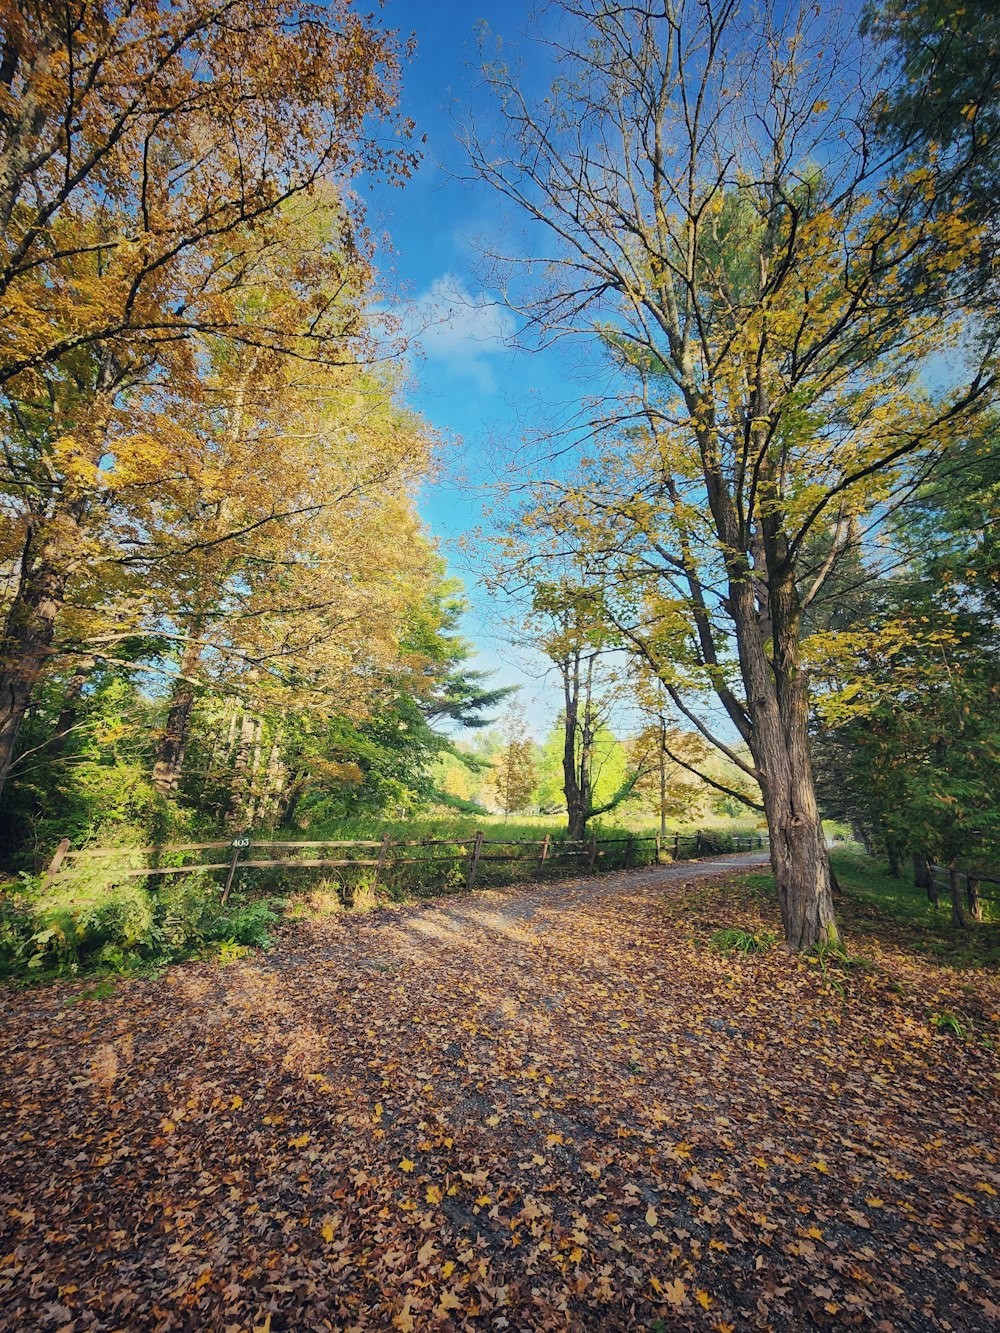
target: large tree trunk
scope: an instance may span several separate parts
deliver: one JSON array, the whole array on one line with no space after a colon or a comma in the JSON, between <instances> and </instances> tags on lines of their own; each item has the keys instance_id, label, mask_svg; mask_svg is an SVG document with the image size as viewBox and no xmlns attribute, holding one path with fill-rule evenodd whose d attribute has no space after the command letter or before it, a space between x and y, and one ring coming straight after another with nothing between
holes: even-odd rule
<instances>
[{"instance_id":1,"label":"large tree trunk","mask_svg":"<svg viewBox=\"0 0 1000 1333\"><path fill-rule=\"evenodd\" d=\"M807 681L798 659L799 607L791 577L786 580L772 578L771 601L777 727L772 727L770 710L766 710L761 732L764 781L763 789L770 836L771 856L786 938L792 948L800 950L838 941L828 854L816 795L808 735L809 705Z\"/></svg>"},{"instance_id":2,"label":"large tree trunk","mask_svg":"<svg viewBox=\"0 0 1000 1333\"><path fill-rule=\"evenodd\" d=\"M50 523L36 555L33 550L34 538L29 534L22 554L20 579L6 622L0 647L0 794L3 789L13 761L18 733L51 650L57 617L62 609L74 551L79 534L78 515L71 510L60 514Z\"/></svg>"},{"instance_id":3,"label":"large tree trunk","mask_svg":"<svg viewBox=\"0 0 1000 1333\"><path fill-rule=\"evenodd\" d=\"M752 730L748 741L759 773L770 839L770 854L786 941L793 949L802 950L838 940L828 856L816 797L808 735L809 705L807 681L799 660L800 609L792 575L782 563L780 546L774 535L766 532L767 590L764 607L759 606L754 580L735 561L730 583L730 597Z\"/></svg>"},{"instance_id":4,"label":"large tree trunk","mask_svg":"<svg viewBox=\"0 0 1000 1333\"><path fill-rule=\"evenodd\" d=\"M192 627L181 657L178 676L174 684L167 720L152 771L152 781L157 790L166 796L174 795L179 788L196 691L195 675L201 658L200 623Z\"/></svg>"},{"instance_id":5,"label":"large tree trunk","mask_svg":"<svg viewBox=\"0 0 1000 1333\"><path fill-rule=\"evenodd\" d=\"M811 769L795 769L778 759L776 767L782 771L781 781L765 780L764 798L770 837L770 853L786 940L793 949L803 950L824 942L836 942L838 935L835 918L831 877L827 849L813 789Z\"/></svg>"}]
</instances>

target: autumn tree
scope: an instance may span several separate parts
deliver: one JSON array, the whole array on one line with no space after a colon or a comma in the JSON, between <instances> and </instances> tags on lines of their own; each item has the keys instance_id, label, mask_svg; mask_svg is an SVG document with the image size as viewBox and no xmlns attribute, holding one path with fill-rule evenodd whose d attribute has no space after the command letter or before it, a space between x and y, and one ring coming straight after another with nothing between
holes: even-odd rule
<instances>
[{"instance_id":1,"label":"autumn tree","mask_svg":"<svg viewBox=\"0 0 1000 1333\"><path fill-rule=\"evenodd\" d=\"M562 786L566 804L568 837L582 840L589 821L618 807L628 798L645 769L649 757L640 751L632 755L619 783L610 791L597 792L602 768L615 746L607 744L609 718L625 694L617 645L594 613L592 602L593 589L572 576L572 570L558 576L549 568L537 574L531 588L531 612L523 627L522 639L547 657L555 671L562 697L560 716ZM531 572L530 558L513 557L511 543L506 544L506 560L499 565L494 578L519 580Z\"/></svg>"},{"instance_id":2,"label":"autumn tree","mask_svg":"<svg viewBox=\"0 0 1000 1333\"><path fill-rule=\"evenodd\" d=\"M203 665L219 690L275 711L309 707L325 713L363 711L382 684L387 666L395 667L407 607L427 594L436 559L413 511L413 493L428 469L431 437L421 422L397 404L390 384L374 372L314 370L302 377L280 361L273 375L256 372L251 385L237 378L240 424L235 427L231 391L214 397L212 419L201 433L206 449L192 475L164 490L158 501L167 533L149 560L152 580L162 580L178 643L182 645L173 701L153 779L163 791L177 789L185 720L189 717L195 680Z\"/></svg>"},{"instance_id":3,"label":"autumn tree","mask_svg":"<svg viewBox=\"0 0 1000 1333\"><path fill-rule=\"evenodd\" d=\"M345 292L364 288L371 258L361 216L346 192L350 177L373 170L401 180L414 163L405 141L410 129L394 112L400 52L392 34L378 30L345 0L326 5L238 0L181 0L171 6L40 2L0 8L4 52L0 64L0 384L5 456L3 548L13 570L0 647L0 786L7 776L18 730L48 656L71 578L106 553L119 517L127 525L142 521L121 512L122 491L152 490L174 474L188 442L174 427L173 400L197 389L206 338L323 363L355 359L369 332ZM331 190L338 198L336 231L316 244L310 218L329 219ZM283 295L275 292L274 275L284 272Z\"/></svg>"},{"instance_id":4,"label":"autumn tree","mask_svg":"<svg viewBox=\"0 0 1000 1333\"><path fill-rule=\"evenodd\" d=\"M635 785L634 793L646 809L651 809L657 817L661 839L666 837L669 819L689 821L704 810L710 789L702 776L709 753L707 743L695 733L685 732L673 725L667 715L661 714L645 725L630 744L643 761L643 776Z\"/></svg>"},{"instance_id":5,"label":"autumn tree","mask_svg":"<svg viewBox=\"0 0 1000 1333\"><path fill-rule=\"evenodd\" d=\"M523 717L512 707L500 720L501 744L493 762L491 774L492 786L505 817L525 810L531 804L538 780L534 742L524 734Z\"/></svg>"},{"instance_id":6,"label":"autumn tree","mask_svg":"<svg viewBox=\"0 0 1000 1333\"><path fill-rule=\"evenodd\" d=\"M761 788L785 936L799 950L837 937L829 870L809 754L809 682L802 655L803 617L850 544L853 522L874 513L907 475L907 461L919 450L943 450L992 386L991 373L977 365L957 390L931 396L921 378L923 361L959 338L968 294L963 258L980 244L980 227L930 168L905 163L889 148L879 155L865 131L867 54L852 33L842 40L816 6L750 10L730 0L609 5L599 0L563 0L552 20L550 43L559 70L550 97L533 103L502 61L488 70L502 113L495 138L469 138L477 171L531 220L533 236L552 240L521 303L528 323L546 337L578 333L602 339L620 368L620 394L598 405L578 478L555 477L538 501L554 531L600 574L601 614L657 674L679 714ZM705 707L712 694L725 720L721 728Z\"/></svg>"},{"instance_id":7,"label":"autumn tree","mask_svg":"<svg viewBox=\"0 0 1000 1333\"><path fill-rule=\"evenodd\" d=\"M277 819L286 824L361 813L408 812L438 800L434 768L443 756L463 757L455 736L467 731L480 733L490 724L495 709L510 693L510 687L491 687L485 674L470 668L471 647L458 630L466 604L455 581L447 577L440 557L429 552L428 573L422 589L413 582L398 613L395 654L365 663L360 656L354 673L369 679L367 706L331 713L317 694L315 704L289 711L282 760L286 770ZM472 772L489 766L473 756L468 761Z\"/></svg>"}]
</instances>

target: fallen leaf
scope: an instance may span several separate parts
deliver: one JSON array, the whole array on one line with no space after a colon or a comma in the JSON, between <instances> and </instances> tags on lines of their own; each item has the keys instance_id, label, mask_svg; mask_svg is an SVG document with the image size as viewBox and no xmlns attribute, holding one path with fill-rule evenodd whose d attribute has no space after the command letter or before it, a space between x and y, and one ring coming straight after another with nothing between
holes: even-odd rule
<instances>
[{"instance_id":1,"label":"fallen leaf","mask_svg":"<svg viewBox=\"0 0 1000 1333\"><path fill-rule=\"evenodd\" d=\"M686 1294L686 1287L678 1278L663 1284L663 1296L670 1304L679 1307L684 1301Z\"/></svg>"}]
</instances>

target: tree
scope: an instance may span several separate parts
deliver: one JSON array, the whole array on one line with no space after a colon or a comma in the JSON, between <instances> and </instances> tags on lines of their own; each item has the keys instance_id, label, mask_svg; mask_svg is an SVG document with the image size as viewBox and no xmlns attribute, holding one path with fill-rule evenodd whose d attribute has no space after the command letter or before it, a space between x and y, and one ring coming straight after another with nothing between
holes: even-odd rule
<instances>
[{"instance_id":1,"label":"tree","mask_svg":"<svg viewBox=\"0 0 1000 1333\"><path fill-rule=\"evenodd\" d=\"M655 720L648 723L632 744L639 754L645 756L647 765L642 779L635 784L635 795L641 799L645 807L653 810L658 818L661 840L666 836L668 818L688 820L704 807L707 791L705 783L682 764L703 766L708 756L708 745L696 734L686 733L671 725L666 714L660 714Z\"/></svg>"},{"instance_id":2,"label":"tree","mask_svg":"<svg viewBox=\"0 0 1000 1333\"><path fill-rule=\"evenodd\" d=\"M376 670L368 670L372 692L366 704L344 715L313 707L291 711L282 758L288 776L282 787L280 820L286 824L343 815L393 810L400 812L426 806L440 797L435 786L435 764L444 755L465 759L452 734L456 727L478 731L490 722L489 712L511 693L509 686L490 690L484 675L467 668L471 647L456 631L466 606L455 581L445 576L443 564L438 557L430 561L431 577L422 593L411 586L402 611L394 659L383 659ZM486 766L473 756L466 760L473 770Z\"/></svg>"},{"instance_id":3,"label":"tree","mask_svg":"<svg viewBox=\"0 0 1000 1333\"><path fill-rule=\"evenodd\" d=\"M279 319L252 327L226 297L258 252L256 230L281 208L324 182L344 182L364 171L405 178L416 160L405 142L413 128L395 113L400 55L394 33L378 29L347 0L321 5L291 0L178 0L166 9L132 3L36 0L26 5L3 4L0 123L0 294L5 306L5 335L0 362L0 384L56 366L81 349L95 349L103 386L124 366L154 362L165 345L208 331L266 347L286 336ZM340 247L364 256L364 233L345 214ZM315 314L321 326L327 302L318 301Z\"/></svg>"},{"instance_id":4,"label":"tree","mask_svg":"<svg viewBox=\"0 0 1000 1333\"><path fill-rule=\"evenodd\" d=\"M823 799L831 813L851 821L871 847L886 853L897 873L903 851L951 866L993 864L1000 858L1000 817L995 794L1000 788L1000 733L997 722L1000 695L1000 556L993 519L1000 493L1000 464L991 420L951 454L898 511L892 524L896 564L891 574L870 581L869 597L849 628L836 634L817 632L807 644L819 705L816 741Z\"/></svg>"},{"instance_id":5,"label":"tree","mask_svg":"<svg viewBox=\"0 0 1000 1333\"><path fill-rule=\"evenodd\" d=\"M976 210L990 217L995 211L1000 175L1000 14L992 0L890 0L866 8L864 28L886 45L892 84L874 106L878 128L901 152L923 156L942 156L942 168L950 173ZM986 256L995 253L987 235Z\"/></svg>"},{"instance_id":6,"label":"tree","mask_svg":"<svg viewBox=\"0 0 1000 1333\"><path fill-rule=\"evenodd\" d=\"M621 369L621 396L594 407L594 431L578 478L555 477L538 500L558 541L600 573L600 614L661 679L676 710L760 787L769 829L772 863L787 941L798 950L837 937L829 870L810 760L808 679L802 656L803 617L851 542L852 521L872 515L907 475L907 460L919 450L943 449L992 388L991 373L979 366L956 391L932 397L920 381L921 361L959 336L963 308L955 276L964 254L981 244L981 229L927 166L896 169L890 149L877 161L861 127L865 111L864 56L824 27L822 9L809 4L779 11L681 0L613 6L594 0L565 0L553 41L560 70L550 98L533 105L501 62L488 71L503 117L496 141L469 138L477 171L556 243L539 260L545 279L523 301L524 314L545 337L577 332L604 340ZM710 690L727 719L721 732L700 709Z\"/></svg>"},{"instance_id":7,"label":"tree","mask_svg":"<svg viewBox=\"0 0 1000 1333\"><path fill-rule=\"evenodd\" d=\"M420 602L437 578L436 559L413 513L413 492L429 465L430 432L400 405L386 376L358 368L290 373L290 363L280 358L269 375L256 366L251 387L237 366L235 389L239 410L234 421L233 383L218 383L210 419L198 433L204 449L186 475L160 493L166 534L147 564L149 579L163 582L165 612L176 625L181 656L154 781L165 793L179 786L184 736L200 674L214 680L215 687L273 713L307 706L326 714L363 712L399 659L399 645L411 604Z\"/></svg>"},{"instance_id":8,"label":"tree","mask_svg":"<svg viewBox=\"0 0 1000 1333\"><path fill-rule=\"evenodd\" d=\"M3 44L0 78L0 298L3 308L0 366L5 456L4 507L12 529L3 544L15 573L0 643L0 789L7 776L18 730L48 658L69 582L96 559L104 559L121 525L134 531L143 521L129 506L183 469L187 437L173 425L175 401L196 395L207 339L329 365L360 355L347 349L371 341L357 304L344 296L364 289L370 274L370 249L358 208L346 201L345 181L364 169L403 179L414 161L404 142L410 127L394 115L399 53L392 34L379 32L344 0L323 7L278 0L180 0L171 6L42 1L0 8ZM319 235L327 227L335 207L336 232Z\"/></svg>"},{"instance_id":9,"label":"tree","mask_svg":"<svg viewBox=\"0 0 1000 1333\"><path fill-rule=\"evenodd\" d=\"M491 776L494 790L505 818L525 810L532 802L538 779L534 742L523 734L523 723L519 713L512 708L501 719L501 744L494 760Z\"/></svg>"},{"instance_id":10,"label":"tree","mask_svg":"<svg viewBox=\"0 0 1000 1333\"><path fill-rule=\"evenodd\" d=\"M606 777L601 791L598 787L607 764L609 772L624 756L607 726L611 712L622 696L622 684L612 664L618 648L592 611L591 590L568 573L552 579L553 570L545 570L550 582L538 574L531 590L532 612L525 627L525 638L546 655L556 669L564 701L560 717L562 786L567 812L567 829L570 839L583 840L589 820L614 809L626 800L643 774L648 755L637 753L620 769L620 780L609 791ZM514 566L520 579L530 570L523 559ZM499 573L500 578L512 572L509 562L507 570Z\"/></svg>"}]
</instances>

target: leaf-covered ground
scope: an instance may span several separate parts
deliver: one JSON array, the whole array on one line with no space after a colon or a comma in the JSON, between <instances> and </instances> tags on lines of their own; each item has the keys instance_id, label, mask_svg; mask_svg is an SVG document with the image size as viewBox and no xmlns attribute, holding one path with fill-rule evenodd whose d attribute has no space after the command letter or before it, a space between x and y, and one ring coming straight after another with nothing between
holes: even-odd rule
<instances>
[{"instance_id":1,"label":"leaf-covered ground","mask_svg":"<svg viewBox=\"0 0 1000 1333\"><path fill-rule=\"evenodd\" d=\"M22 1330L605 1329L989 1329L1000 1314L1000 1168L996 1144L998 1068L987 1037L1000 1005L995 976L957 972L914 958L888 933L849 940L873 965L825 980L821 968L775 949L752 959L725 957L706 943L715 927L777 925L757 876L695 881L700 868L685 867L439 901L430 905L288 926L273 952L226 966L197 963L118 985L110 998L72 1001L85 987L65 984L2 995L7 1044L0 1127L4 1166L0 1200L0 1328ZM933 1015L960 1015L966 1038L934 1025Z\"/></svg>"}]
</instances>

